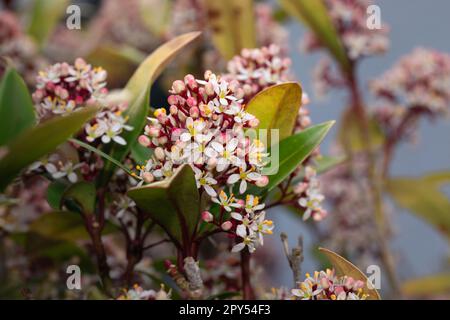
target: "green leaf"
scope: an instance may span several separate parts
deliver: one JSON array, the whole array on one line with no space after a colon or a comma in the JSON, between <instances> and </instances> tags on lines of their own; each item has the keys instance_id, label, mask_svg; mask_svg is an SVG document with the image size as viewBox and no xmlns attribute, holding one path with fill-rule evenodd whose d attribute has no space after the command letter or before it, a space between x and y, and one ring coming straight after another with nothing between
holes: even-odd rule
<instances>
[{"instance_id":1,"label":"green leaf","mask_svg":"<svg viewBox=\"0 0 450 320\"><path fill-rule=\"evenodd\" d=\"M62 196L61 202L65 205L71 210L73 210L72 206L75 204L75 208L77 208L82 213L87 215L95 213L96 201L97 196L95 187L93 183L86 182L82 181L74 184L67 188L67 189Z\"/></svg>"},{"instance_id":2,"label":"green leaf","mask_svg":"<svg viewBox=\"0 0 450 320\"><path fill-rule=\"evenodd\" d=\"M360 121L356 114L350 108L343 113L341 124L338 133L338 139L341 145L345 147L350 148L355 152L362 151L367 149L367 141L361 133ZM384 135L376 120L372 118L368 121L369 128L369 132L371 140L371 147L375 149L379 148L384 142Z\"/></svg>"},{"instance_id":3,"label":"green leaf","mask_svg":"<svg viewBox=\"0 0 450 320\"><path fill-rule=\"evenodd\" d=\"M6 144L10 141L15 138L25 130L33 126L36 120L32 99L23 80L17 72L13 68L8 68L4 75L0 84L0 146Z\"/></svg>"},{"instance_id":4,"label":"green leaf","mask_svg":"<svg viewBox=\"0 0 450 320\"><path fill-rule=\"evenodd\" d=\"M130 106L123 115L129 118L127 124L133 127L133 130L124 132L121 136L126 140L127 144L123 146L116 144L108 146L104 151L119 162L123 161L145 126L150 96L150 89L153 83L163 70L175 57L183 48L200 36L201 32L191 32L175 38L161 46L145 59L135 72L128 82L124 90L131 96ZM115 170L113 163L106 163L103 170L100 175L98 182L100 186L106 185Z\"/></svg>"},{"instance_id":5,"label":"green leaf","mask_svg":"<svg viewBox=\"0 0 450 320\"><path fill-rule=\"evenodd\" d=\"M281 140L291 135L294 128L298 112L301 105L302 89L299 83L288 82L269 87L257 94L254 98L250 100L246 107L246 111L258 118L260 122L258 129L279 129L279 139Z\"/></svg>"},{"instance_id":6,"label":"green leaf","mask_svg":"<svg viewBox=\"0 0 450 320\"><path fill-rule=\"evenodd\" d=\"M100 66L108 72L108 84L114 87L124 85L123 79L126 79L130 76L137 65L144 60L145 56L140 52L133 48L129 47L124 47L104 46L106 45L97 47L88 54L86 58L86 61L91 64Z\"/></svg>"},{"instance_id":7,"label":"green leaf","mask_svg":"<svg viewBox=\"0 0 450 320\"><path fill-rule=\"evenodd\" d=\"M436 228L450 239L450 199L444 194L440 190L444 184L450 183L450 172L444 171L431 174L416 178L391 178L386 183L386 189L398 205L410 211L426 221Z\"/></svg>"},{"instance_id":8,"label":"green leaf","mask_svg":"<svg viewBox=\"0 0 450 320\"><path fill-rule=\"evenodd\" d=\"M58 211L61 207L61 200L66 189L67 189L68 185L67 183L61 180L56 180L51 183L47 189L47 201L51 207L52 208Z\"/></svg>"},{"instance_id":9,"label":"green leaf","mask_svg":"<svg viewBox=\"0 0 450 320\"><path fill-rule=\"evenodd\" d=\"M351 68L350 62L344 47L341 41L334 25L328 13L326 6L322 0L279 0L280 4L286 11L300 20L312 31L322 44L328 49L330 53L340 65L343 71L349 72Z\"/></svg>"},{"instance_id":10,"label":"green leaf","mask_svg":"<svg viewBox=\"0 0 450 320\"><path fill-rule=\"evenodd\" d=\"M14 178L23 169L35 161L36 161L55 149L82 128L83 124L91 118L97 113L98 108L94 107L87 107L63 117L56 117L26 131L10 143L5 147L3 156L0 156L0 191L2 191Z\"/></svg>"},{"instance_id":11,"label":"green leaf","mask_svg":"<svg viewBox=\"0 0 450 320\"><path fill-rule=\"evenodd\" d=\"M70 261L75 257L79 258L79 264L82 270L87 273L91 273L95 272L95 267L92 262L86 251L74 242L62 239L48 238L34 232L27 232L24 236L24 248L27 257L31 259L35 258L40 259L44 257L53 260L58 266L65 262Z\"/></svg>"},{"instance_id":12,"label":"green leaf","mask_svg":"<svg viewBox=\"0 0 450 320\"><path fill-rule=\"evenodd\" d=\"M33 37L41 46L45 43L55 28L61 18L66 14L66 10L69 4L69 0L60 0L56 1L52 0L35 0L33 6L31 14L31 20L29 25L28 30L29 35Z\"/></svg>"},{"instance_id":13,"label":"green leaf","mask_svg":"<svg viewBox=\"0 0 450 320\"><path fill-rule=\"evenodd\" d=\"M188 165L184 165L177 169L172 177L163 181L157 182L141 187L132 188L128 192L128 196L135 201L140 208L149 214L153 220L159 224L172 239L176 241L178 245L183 244L188 244L192 239L200 214L200 198L192 168Z\"/></svg>"},{"instance_id":14,"label":"green leaf","mask_svg":"<svg viewBox=\"0 0 450 320\"><path fill-rule=\"evenodd\" d=\"M368 295L367 300L380 300L381 298L377 290L371 286L371 285L364 273L357 268L357 267L347 260L333 251L323 248L319 248L319 251L323 253L326 256L333 266L337 274L341 276L347 276L351 277L356 280L362 280L366 285L362 288L364 294Z\"/></svg>"},{"instance_id":15,"label":"green leaf","mask_svg":"<svg viewBox=\"0 0 450 320\"><path fill-rule=\"evenodd\" d=\"M313 126L301 132L281 140L278 147L279 149L277 172L273 174L272 172L272 168L264 168L263 174L269 174L269 182L267 186L261 189L259 193L268 192L275 188L279 184L287 178L318 146L324 138L334 123L334 121L331 121ZM273 152L270 149L269 152Z\"/></svg>"},{"instance_id":16,"label":"green leaf","mask_svg":"<svg viewBox=\"0 0 450 320\"><path fill-rule=\"evenodd\" d=\"M241 49L246 48L254 48L257 46L256 41L254 15L253 0L231 0L225 5L219 1L205 1L208 11L208 22L212 35L212 39L215 46L224 58L228 60L235 55L240 53Z\"/></svg>"},{"instance_id":17,"label":"green leaf","mask_svg":"<svg viewBox=\"0 0 450 320\"><path fill-rule=\"evenodd\" d=\"M320 157L315 160L315 168L317 173L319 174L324 173L345 162L346 158L345 156L329 156L321 155Z\"/></svg>"},{"instance_id":18,"label":"green leaf","mask_svg":"<svg viewBox=\"0 0 450 320\"><path fill-rule=\"evenodd\" d=\"M132 97L132 102L136 101L142 93L149 89L149 88L164 69L176 56L182 49L195 40L202 34L199 32L191 32L179 36L165 43L158 48L144 60L127 83L125 89L128 90Z\"/></svg>"},{"instance_id":19,"label":"green leaf","mask_svg":"<svg viewBox=\"0 0 450 320\"><path fill-rule=\"evenodd\" d=\"M402 284L402 292L408 296L426 296L428 297L439 296L442 294L448 294L450 291L450 273L444 273L408 280Z\"/></svg>"},{"instance_id":20,"label":"green leaf","mask_svg":"<svg viewBox=\"0 0 450 320\"><path fill-rule=\"evenodd\" d=\"M152 155L153 153L153 149L152 149L145 147L138 143L135 143L131 148L131 156L132 158L137 164L144 165Z\"/></svg>"},{"instance_id":21,"label":"green leaf","mask_svg":"<svg viewBox=\"0 0 450 320\"><path fill-rule=\"evenodd\" d=\"M30 231L50 239L71 241L82 240L88 240L90 237L85 227L82 217L77 213L65 211L57 211L53 212L47 213L41 216L30 225Z\"/></svg>"}]
</instances>

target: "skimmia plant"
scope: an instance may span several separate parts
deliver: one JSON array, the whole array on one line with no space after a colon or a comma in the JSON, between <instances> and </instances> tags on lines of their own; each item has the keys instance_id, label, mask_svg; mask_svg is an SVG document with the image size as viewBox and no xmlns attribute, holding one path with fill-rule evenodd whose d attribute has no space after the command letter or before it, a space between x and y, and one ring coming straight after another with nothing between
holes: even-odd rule
<instances>
[{"instance_id":1,"label":"skimmia plant","mask_svg":"<svg viewBox=\"0 0 450 320\"><path fill-rule=\"evenodd\" d=\"M418 285L399 283L397 262L389 244L393 234L384 195L388 194L400 205L424 218L448 236L448 200L438 189L450 179L447 171L416 178L397 178L390 175L391 162L399 145L416 137L420 118L436 119L448 114L450 103L450 55L422 47L400 59L398 63L368 84L373 99L367 101L356 73L364 58L383 54L389 47L389 27L383 23L377 30L366 28L368 0L278 0L280 8L263 3L233 0L226 7L211 1L174 0L170 9L153 0L104 1L84 36L59 28L50 33L60 19L57 5L43 17L41 8L49 0L38 0L27 30L14 13L4 9L0 14L0 296L35 298L79 298L133 300L197 299L238 299L349 300L381 299L377 289L356 266L335 252L340 252L363 268L375 263L383 267L393 297L400 297ZM301 20L309 29L300 46L307 52L326 50L330 55L319 62L313 73L313 87L320 97L332 90L344 90L348 96L330 156L319 146L335 121L315 124L309 113L315 101L303 91L290 65L288 35L281 22L291 14ZM291 250L275 216L277 206L286 206L326 248L317 249L332 267L302 275L303 239ZM281 233L281 244L294 280L290 287L267 290L264 283L275 235ZM66 278L60 272L70 264L81 267L83 291L65 290ZM167 10L155 23L153 10Z\"/></svg>"}]
</instances>

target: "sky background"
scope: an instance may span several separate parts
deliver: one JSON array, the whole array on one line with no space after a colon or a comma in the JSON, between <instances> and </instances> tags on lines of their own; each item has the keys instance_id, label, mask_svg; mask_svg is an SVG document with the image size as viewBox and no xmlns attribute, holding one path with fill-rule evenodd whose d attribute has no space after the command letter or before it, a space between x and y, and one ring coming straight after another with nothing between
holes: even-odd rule
<instances>
[{"instance_id":1,"label":"sky background","mask_svg":"<svg viewBox=\"0 0 450 320\"><path fill-rule=\"evenodd\" d=\"M382 73L395 63L399 58L420 46L450 52L450 0L380 0L374 2L381 7L381 19L391 27L390 37L391 43L390 50L384 55L364 60L359 68L359 77L363 86L364 95L368 98L367 82ZM445 239L420 219L404 210L394 206L392 221L395 233L392 244L393 251L399 263L401 279L407 279L449 270L448 263L449 246ZM433 171L450 169L450 118L431 123L425 120L420 123L419 139L416 144L403 144L397 150L392 166L391 175L396 176L419 176ZM310 94L313 102L309 105L314 124L333 119L338 119L347 100L346 95L335 91L330 93L324 100L317 101L313 94L312 85L312 74L313 68L323 55L319 53L313 55L300 52L299 45L306 29L294 20L289 26L291 54L295 75L302 83L304 90ZM276 249L281 272L276 272L275 277L271 279L274 285L281 284L290 287L292 282L292 275L282 252L279 237L281 231L287 232L293 245L297 235L303 234L306 248L312 245L310 236L300 220L292 216L287 209L272 209L270 216L276 221L276 236L266 238L268 243ZM302 272L313 271L318 267L310 252L306 250ZM338 125L336 125L330 136L326 138L321 149L324 154L330 149ZM445 192L450 196L450 187Z\"/></svg>"}]
</instances>

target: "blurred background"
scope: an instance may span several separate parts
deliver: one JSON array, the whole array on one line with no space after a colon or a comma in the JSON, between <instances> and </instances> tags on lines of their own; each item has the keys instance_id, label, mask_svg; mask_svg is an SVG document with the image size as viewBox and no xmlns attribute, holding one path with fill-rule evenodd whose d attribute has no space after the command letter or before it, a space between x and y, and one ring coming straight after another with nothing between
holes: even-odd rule
<instances>
[{"instance_id":1,"label":"blurred background","mask_svg":"<svg viewBox=\"0 0 450 320\"><path fill-rule=\"evenodd\" d=\"M36 70L35 62L41 64L58 61L71 61L78 56L83 56L92 64L101 65L108 71L110 87L121 87L142 59L159 45L176 35L195 30L204 31L204 40L170 67L160 78L152 90L152 107L164 106L171 82L186 73L201 74L209 68L218 73L226 69L226 60L231 58L236 50L227 51L231 44L214 36L214 32L222 27L213 14L218 10L214 4L205 11L200 1L178 0L135 0L131 1L115 0L79 0L69 2L80 6L82 15L81 30L67 30L62 17L58 17L55 30L47 34L42 30L48 27L44 24L31 27L31 34L42 42L35 50L42 51L46 61L39 62L31 55L24 54L18 59L25 62L24 57L33 60L21 69L32 87L33 79L26 74ZM368 57L358 63L358 75L363 95L370 106L373 98L369 91L368 83L383 73L403 56L418 47L433 48L446 53L450 53L450 45L447 34L450 30L450 2L446 0L427 1L423 0L378 0L372 2L381 8L381 20L389 26L390 47L384 54ZM347 106L347 92L340 90L334 90L322 97L315 95L314 80L315 69L326 52L306 53L302 44L308 32L307 28L296 19L289 17L276 1L254 1L257 45L268 45L274 42L281 47L284 54L291 58L293 78L300 81L311 100L309 107L312 123L319 123L334 119L339 121L322 145L321 152L326 155L333 151L341 114ZM391 248L397 264L397 272L401 280L416 278L450 271L448 239L427 223L410 212L399 207L387 197L392 227ZM265 253L259 257L260 261L270 272L264 275L270 285L275 287L292 285L292 275L281 247L279 232L287 232L293 245L297 236L303 236L305 251L302 272L310 272L322 268L322 262L317 256L317 247L324 244L319 243L315 233L292 210L283 207L269 210L269 214L276 224L275 235L265 239ZM430 172L450 169L450 119L434 119L440 121L430 121L422 119L419 126L420 133L414 143L401 144L394 157L391 170L391 176L408 176L417 177ZM26 13L33 1L4 1L1 10L8 8L17 12L23 26L30 22L30 17ZM450 198L450 186L446 185L444 191ZM333 215L333 208L328 206L329 217ZM50 22L53 10L47 8ZM389 289L383 282L382 287L387 294ZM55 1L54 8L60 6Z\"/></svg>"},{"instance_id":2,"label":"blurred background","mask_svg":"<svg viewBox=\"0 0 450 320\"><path fill-rule=\"evenodd\" d=\"M444 0L425 1L421 0L378 0L373 2L380 7L382 20L390 26L390 48L385 54L368 59L361 63L359 74L361 81L365 82L364 93L370 100L367 83L382 73L406 53L418 47L434 48L444 52L450 53L450 42L444 40L443 34L450 30L450 23L446 13L450 8L450 3ZM392 216L395 232L392 245L401 268L400 273L403 280L450 270L448 240L424 221L391 203L395 209ZM419 176L428 172L440 170L448 170L450 165L450 140L446 137L450 136L450 124L448 120L431 122L424 120L420 122L420 137L416 143L401 145L393 161L392 176ZM303 37L306 29L301 25L293 21L287 25L294 69L296 75L307 92L313 92L312 79L313 69L320 59L320 54L312 55L303 53L298 50L299 39ZM331 119L337 119L345 106L345 96L332 91L325 99L313 99L310 109L313 122L318 123ZM297 233L304 233L306 244L314 245L314 241L302 223L288 214L277 214L277 231L284 230L293 236ZM286 286L290 280L287 263L281 254L279 260L286 272L277 273L281 277L276 281L282 281ZM303 270L314 270L318 267L310 252L306 252ZM324 153L332 147L333 137L329 135L323 144ZM446 185L443 189L450 198L450 186ZM277 239L273 238L267 241L273 241L276 246ZM332 131L336 135L336 126Z\"/></svg>"}]
</instances>

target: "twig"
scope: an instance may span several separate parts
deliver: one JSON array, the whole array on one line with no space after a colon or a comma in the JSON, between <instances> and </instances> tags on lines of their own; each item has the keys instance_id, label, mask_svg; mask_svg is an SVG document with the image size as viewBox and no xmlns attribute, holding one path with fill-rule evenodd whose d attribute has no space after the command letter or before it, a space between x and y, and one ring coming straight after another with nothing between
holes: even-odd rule
<instances>
[{"instance_id":1,"label":"twig","mask_svg":"<svg viewBox=\"0 0 450 320\"><path fill-rule=\"evenodd\" d=\"M283 231L280 236L283 246L284 252L288 261L293 274L294 284L295 287L299 281L300 283L301 277L301 265L304 259L303 252L303 237L299 235L298 241L298 245L292 249L289 253L288 237Z\"/></svg>"}]
</instances>

